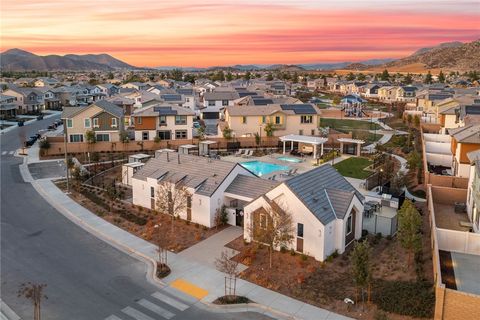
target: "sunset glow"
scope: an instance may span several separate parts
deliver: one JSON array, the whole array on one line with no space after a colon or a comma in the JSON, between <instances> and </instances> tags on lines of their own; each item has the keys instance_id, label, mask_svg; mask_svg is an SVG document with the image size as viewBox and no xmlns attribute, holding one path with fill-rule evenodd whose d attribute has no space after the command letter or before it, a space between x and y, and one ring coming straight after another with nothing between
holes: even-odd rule
<instances>
[{"instance_id":1,"label":"sunset glow","mask_svg":"<svg viewBox=\"0 0 480 320\"><path fill-rule=\"evenodd\" d=\"M171 1L143 0L85 0L81 1L61 0L3 0L1 9L2 51L12 48L20 48L41 55L75 53L107 53L128 63L138 66L204 66L242 64L307 63L315 62L356 61L374 58L396 58L408 55L419 48L449 41L471 41L480 38L480 31L478 27L480 6L478 1L310 1L222 1L218 0L194 1L179 0Z\"/></svg>"}]
</instances>

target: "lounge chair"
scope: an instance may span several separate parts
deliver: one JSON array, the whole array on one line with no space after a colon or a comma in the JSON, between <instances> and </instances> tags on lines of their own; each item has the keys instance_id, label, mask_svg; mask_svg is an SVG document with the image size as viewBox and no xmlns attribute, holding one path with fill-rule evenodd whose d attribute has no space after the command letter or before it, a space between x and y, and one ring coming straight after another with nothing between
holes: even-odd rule
<instances>
[{"instance_id":1,"label":"lounge chair","mask_svg":"<svg viewBox=\"0 0 480 320\"><path fill-rule=\"evenodd\" d=\"M280 174L280 176L286 177L291 176L292 172L292 169L291 169L287 171L284 171L286 172Z\"/></svg>"},{"instance_id":2,"label":"lounge chair","mask_svg":"<svg viewBox=\"0 0 480 320\"><path fill-rule=\"evenodd\" d=\"M298 170L299 169L295 169L289 174L292 176L296 175Z\"/></svg>"},{"instance_id":3,"label":"lounge chair","mask_svg":"<svg viewBox=\"0 0 480 320\"><path fill-rule=\"evenodd\" d=\"M245 154L242 155L242 157L244 157L248 158L252 156L253 156L253 150L246 150Z\"/></svg>"},{"instance_id":4,"label":"lounge chair","mask_svg":"<svg viewBox=\"0 0 480 320\"><path fill-rule=\"evenodd\" d=\"M234 155L237 157L242 156L242 155L244 151L243 149L239 149Z\"/></svg>"}]
</instances>

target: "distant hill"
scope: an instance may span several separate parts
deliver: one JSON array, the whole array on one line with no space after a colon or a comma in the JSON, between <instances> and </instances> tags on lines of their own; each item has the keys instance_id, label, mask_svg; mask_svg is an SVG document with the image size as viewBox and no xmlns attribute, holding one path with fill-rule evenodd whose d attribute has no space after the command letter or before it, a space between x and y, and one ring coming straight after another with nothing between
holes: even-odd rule
<instances>
[{"instance_id":1,"label":"distant hill","mask_svg":"<svg viewBox=\"0 0 480 320\"><path fill-rule=\"evenodd\" d=\"M463 43L458 41L452 41L454 42L450 42L442 43L436 46L422 48L414 52L413 55L419 55L436 49L447 48L454 48L459 47L463 45Z\"/></svg>"},{"instance_id":2,"label":"distant hill","mask_svg":"<svg viewBox=\"0 0 480 320\"><path fill-rule=\"evenodd\" d=\"M48 71L67 70L78 71L99 70L106 71L118 69L135 69L137 68L121 61L107 54L90 54L82 55L68 54L64 56L56 55L39 56L24 50L18 49L10 49L0 54L0 58L2 70L7 71L26 71L30 70L43 71Z\"/></svg>"},{"instance_id":3,"label":"distant hill","mask_svg":"<svg viewBox=\"0 0 480 320\"><path fill-rule=\"evenodd\" d=\"M393 70L400 68L406 69L410 66L417 68L422 65L425 70L434 69L440 69L452 71L459 71L480 70L480 40L479 40L459 45L457 42L449 43L448 45L444 44L437 47L421 49L410 56L389 63L385 65L385 68Z\"/></svg>"}]
</instances>

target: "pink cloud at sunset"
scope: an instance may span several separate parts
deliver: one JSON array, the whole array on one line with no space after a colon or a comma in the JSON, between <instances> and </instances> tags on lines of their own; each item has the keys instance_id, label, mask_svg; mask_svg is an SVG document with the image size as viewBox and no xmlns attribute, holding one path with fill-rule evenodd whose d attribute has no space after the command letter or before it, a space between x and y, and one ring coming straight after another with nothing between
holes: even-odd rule
<instances>
[{"instance_id":1,"label":"pink cloud at sunset","mask_svg":"<svg viewBox=\"0 0 480 320\"><path fill-rule=\"evenodd\" d=\"M18 1L4 0L2 4L2 50L18 47L39 54L90 53L108 53L133 65L142 66L174 65L183 66L202 66L256 63L260 64L325 62L330 61L355 61L373 58L394 58L406 56L419 48L449 41L471 41L480 38L479 21L479 3L475 1L428 1L420 3L413 1L287 1L207 1L200 3L194 1L112 0L93 1L47 0L43 1L33 0Z\"/></svg>"}]
</instances>

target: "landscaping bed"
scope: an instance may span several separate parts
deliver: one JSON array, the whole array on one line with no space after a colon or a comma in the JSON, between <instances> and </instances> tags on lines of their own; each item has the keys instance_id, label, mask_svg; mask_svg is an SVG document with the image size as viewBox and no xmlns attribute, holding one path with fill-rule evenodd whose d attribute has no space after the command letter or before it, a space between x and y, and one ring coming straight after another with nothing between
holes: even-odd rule
<instances>
[{"instance_id":1,"label":"landscaping bed","mask_svg":"<svg viewBox=\"0 0 480 320\"><path fill-rule=\"evenodd\" d=\"M241 252L233 258L250 267L241 273L241 278L255 283L264 287L331 311L358 319L376 319L379 313L385 311L389 319L413 319L414 317L405 310L403 315L391 313L391 311L399 312L398 306L405 306L413 299L411 293L417 292L416 306L419 317L432 317L434 302L431 296L433 284L431 253L429 242L428 225L428 217L424 214L423 263L422 277L425 281L417 282L417 274L414 266L406 266L408 253L395 238L385 238L369 236L369 241L371 245L373 261L372 304L362 307L361 304L352 306L344 303L345 297L355 300L356 292L351 271L351 264L348 252L338 256L333 255L325 262L321 263L308 256L289 251L273 252L273 267L269 269L269 257L267 248L252 244L245 243L242 237L237 238L226 246ZM403 301L379 301L380 297L390 297L389 293L392 287L401 287L403 293L398 297Z\"/></svg>"},{"instance_id":2,"label":"landscaping bed","mask_svg":"<svg viewBox=\"0 0 480 320\"><path fill-rule=\"evenodd\" d=\"M329 127L339 131L346 132L352 131L353 129L372 130L379 130L382 128L378 124L367 120L363 121L361 120L339 119L325 118L321 118L320 123L320 127Z\"/></svg>"},{"instance_id":3,"label":"landscaping bed","mask_svg":"<svg viewBox=\"0 0 480 320\"><path fill-rule=\"evenodd\" d=\"M247 298L243 296L223 296L218 298L211 303L221 305L238 304L245 304L252 303L252 301Z\"/></svg>"},{"instance_id":4,"label":"landscaping bed","mask_svg":"<svg viewBox=\"0 0 480 320\"><path fill-rule=\"evenodd\" d=\"M117 200L113 201L109 200L104 191L93 187L81 185L77 183L72 183L71 192L69 196L75 201L103 219L125 230L154 244L158 244L160 237L165 243L166 249L175 252L179 252L201 241L222 230L225 226L220 226L217 228L207 228L198 224L179 219L172 220L171 215L157 213L145 208L139 206L135 206L125 201ZM55 183L62 190L66 191L66 184L65 180L60 180ZM173 235L174 236L161 237L161 235ZM173 224L173 233L172 230L172 222Z\"/></svg>"},{"instance_id":5,"label":"landscaping bed","mask_svg":"<svg viewBox=\"0 0 480 320\"><path fill-rule=\"evenodd\" d=\"M355 157L351 157L338 163L333 165L343 176L348 177L359 179L365 179L372 174L372 171L365 170L366 167L370 166L373 162L367 158Z\"/></svg>"}]
</instances>

